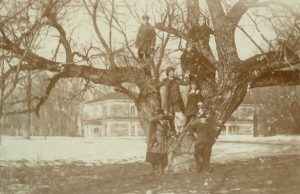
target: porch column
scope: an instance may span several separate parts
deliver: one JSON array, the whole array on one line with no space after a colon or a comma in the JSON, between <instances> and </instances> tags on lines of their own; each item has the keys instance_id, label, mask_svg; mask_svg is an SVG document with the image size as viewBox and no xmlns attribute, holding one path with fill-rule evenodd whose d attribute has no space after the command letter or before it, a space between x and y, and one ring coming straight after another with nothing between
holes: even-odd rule
<instances>
[{"instance_id":1,"label":"porch column","mask_svg":"<svg viewBox=\"0 0 300 194\"><path fill-rule=\"evenodd\" d=\"M227 123L225 126L225 131L226 131L225 135L228 136L229 134L229 125Z\"/></svg>"}]
</instances>

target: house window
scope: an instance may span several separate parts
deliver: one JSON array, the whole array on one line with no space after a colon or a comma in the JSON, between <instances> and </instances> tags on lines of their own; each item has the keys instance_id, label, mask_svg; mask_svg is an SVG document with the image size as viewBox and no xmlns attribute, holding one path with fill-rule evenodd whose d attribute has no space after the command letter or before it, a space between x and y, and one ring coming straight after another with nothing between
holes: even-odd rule
<instances>
[{"instance_id":1,"label":"house window","mask_svg":"<svg viewBox=\"0 0 300 194\"><path fill-rule=\"evenodd\" d=\"M102 109L103 111L103 116L106 117L107 115L107 109L106 105L103 105Z\"/></svg>"},{"instance_id":2,"label":"house window","mask_svg":"<svg viewBox=\"0 0 300 194\"><path fill-rule=\"evenodd\" d=\"M135 129L135 125L131 125L131 136L136 136Z\"/></svg>"},{"instance_id":3,"label":"house window","mask_svg":"<svg viewBox=\"0 0 300 194\"><path fill-rule=\"evenodd\" d=\"M120 107L116 104L114 104L110 106L110 115L108 116L118 116L123 113L120 111Z\"/></svg>"},{"instance_id":4,"label":"house window","mask_svg":"<svg viewBox=\"0 0 300 194\"><path fill-rule=\"evenodd\" d=\"M231 135L235 135L239 134L239 126L229 126L229 134Z\"/></svg>"},{"instance_id":5,"label":"house window","mask_svg":"<svg viewBox=\"0 0 300 194\"><path fill-rule=\"evenodd\" d=\"M240 120L248 120L246 121L250 120L249 121L253 120L253 107L241 107L237 109L237 118Z\"/></svg>"},{"instance_id":6,"label":"house window","mask_svg":"<svg viewBox=\"0 0 300 194\"><path fill-rule=\"evenodd\" d=\"M135 115L136 114L135 111L135 106L131 106L131 110L130 111L131 115Z\"/></svg>"}]
</instances>

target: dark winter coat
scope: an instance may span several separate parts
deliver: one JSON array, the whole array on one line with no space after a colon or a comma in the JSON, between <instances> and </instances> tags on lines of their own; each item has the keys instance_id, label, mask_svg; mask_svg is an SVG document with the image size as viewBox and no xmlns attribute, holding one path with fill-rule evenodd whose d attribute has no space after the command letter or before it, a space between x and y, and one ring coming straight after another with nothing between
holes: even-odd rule
<instances>
[{"instance_id":1,"label":"dark winter coat","mask_svg":"<svg viewBox=\"0 0 300 194\"><path fill-rule=\"evenodd\" d=\"M188 126L187 130L194 133L194 131L197 135L197 137L195 143L195 147L196 149L200 149L208 147L212 144L211 136L211 132L212 130L210 125L207 121L207 123L202 123L198 121L194 121Z\"/></svg>"},{"instance_id":2,"label":"dark winter coat","mask_svg":"<svg viewBox=\"0 0 300 194\"><path fill-rule=\"evenodd\" d=\"M184 51L180 58L181 62L181 67L183 72L189 71L195 73L198 71L199 61L199 54L196 49L192 49L191 51L184 50Z\"/></svg>"},{"instance_id":3,"label":"dark winter coat","mask_svg":"<svg viewBox=\"0 0 300 194\"><path fill-rule=\"evenodd\" d=\"M187 81L182 80L176 77L172 80L168 78L164 79L162 85L166 86L165 87L165 93L163 101L163 106L164 110L174 115L175 112L183 111L184 113L184 104L183 99L181 95L180 89L180 85L186 85L187 83Z\"/></svg>"},{"instance_id":4,"label":"dark winter coat","mask_svg":"<svg viewBox=\"0 0 300 194\"><path fill-rule=\"evenodd\" d=\"M155 134L154 134L158 145L150 147L147 149L146 158L146 162L150 162L153 165L162 165L163 167L166 166L167 162L167 128L163 127L163 126L158 120L154 120L153 122L152 120L152 126L150 127L155 127Z\"/></svg>"},{"instance_id":5,"label":"dark winter coat","mask_svg":"<svg viewBox=\"0 0 300 194\"><path fill-rule=\"evenodd\" d=\"M198 111L198 102L203 100L203 98L200 92L198 93L189 93L187 99L187 103L185 109L185 116L187 116L187 117L196 115L196 114Z\"/></svg>"},{"instance_id":6,"label":"dark winter coat","mask_svg":"<svg viewBox=\"0 0 300 194\"><path fill-rule=\"evenodd\" d=\"M181 66L183 73L190 71L191 75L194 77L196 77L200 78L206 76L209 71L208 66L210 66L209 61L201 54L195 49L192 49L192 50L188 52L187 50L184 51L180 58L181 62ZM198 79L194 78L196 79L191 81L195 81Z\"/></svg>"},{"instance_id":7,"label":"dark winter coat","mask_svg":"<svg viewBox=\"0 0 300 194\"><path fill-rule=\"evenodd\" d=\"M146 24L142 24L139 28L139 29L136 40L136 45L138 49L138 53L140 54L151 55L152 53L152 48L156 47L155 46L156 38L155 30L153 26L148 23Z\"/></svg>"}]
</instances>

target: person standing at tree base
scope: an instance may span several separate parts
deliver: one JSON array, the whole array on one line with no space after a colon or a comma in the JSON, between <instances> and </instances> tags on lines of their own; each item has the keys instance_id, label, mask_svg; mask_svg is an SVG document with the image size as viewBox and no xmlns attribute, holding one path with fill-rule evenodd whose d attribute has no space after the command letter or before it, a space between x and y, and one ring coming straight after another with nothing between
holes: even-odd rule
<instances>
[{"instance_id":1,"label":"person standing at tree base","mask_svg":"<svg viewBox=\"0 0 300 194\"><path fill-rule=\"evenodd\" d=\"M206 112L203 108L204 107L199 107L199 110L194 121L191 121L191 122L189 126L187 126L187 131L192 134L195 135L196 140L195 143L195 149L194 156L196 164L196 169L198 172L203 170L204 171L208 171L209 169L210 160L212 143L211 136L211 127L208 121L208 116Z\"/></svg>"},{"instance_id":2,"label":"person standing at tree base","mask_svg":"<svg viewBox=\"0 0 300 194\"><path fill-rule=\"evenodd\" d=\"M151 121L151 133L147 134L147 138L148 140L147 142L148 146L146 156L146 162L149 162L152 166L152 174L160 173L163 174L168 162L167 153L167 142L168 128L166 128L163 124L164 121L166 121L170 120L170 115L166 114L162 113L164 112L159 111L157 117L153 118Z\"/></svg>"}]
</instances>

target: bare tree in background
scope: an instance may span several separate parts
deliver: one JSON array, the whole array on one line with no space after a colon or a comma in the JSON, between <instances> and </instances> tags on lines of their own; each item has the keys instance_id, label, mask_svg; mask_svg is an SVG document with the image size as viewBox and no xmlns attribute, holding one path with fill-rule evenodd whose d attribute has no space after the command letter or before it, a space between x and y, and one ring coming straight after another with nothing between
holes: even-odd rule
<instances>
[{"instance_id":1,"label":"bare tree in background","mask_svg":"<svg viewBox=\"0 0 300 194\"><path fill-rule=\"evenodd\" d=\"M6 73L7 69L6 65L10 65L11 63L14 59L14 57L10 55L7 51L3 50L1 50L1 54L0 58L1 60L0 64L1 70L1 76L0 107L0 120L1 122L0 127L0 144L1 142L1 136L3 128L4 122L4 118L3 117L4 113L4 109L6 101L10 96L12 94L16 87L18 82L20 81L19 76L20 70L18 65L17 69L14 75L13 76L9 75ZM4 12L4 15L1 14L0 21L0 29L1 29L6 25L14 20L19 16L25 11L28 9L31 4L30 2L27 3L22 6L15 6L13 10L14 11L8 11L7 7L3 1L1 1L0 4L0 9L3 14ZM22 58L23 57L19 58L19 62L21 63L22 59Z\"/></svg>"},{"instance_id":2,"label":"bare tree in background","mask_svg":"<svg viewBox=\"0 0 300 194\"><path fill-rule=\"evenodd\" d=\"M136 7L125 1L83 1L87 11L91 18L91 24L100 43L98 47L92 46L84 53L76 50L71 43L72 42L63 25L64 13L68 11L71 1L50 0L45 2L31 1L31 7L25 7L27 11L34 8L35 18L26 17L26 12L11 18L4 18L7 22L1 24L0 49L17 59L22 59L22 63L18 61L8 67L0 78L6 83L11 76L27 70L52 72L53 76L50 79L44 95L35 103L31 111L38 113L40 108L45 102L58 81L62 79L73 78L81 78L93 83L107 85L125 94L134 101L137 107L141 124L145 130L149 128L149 118L155 116L155 111L161 107L160 82L161 73L165 69L162 65L164 57L172 52L165 50L170 40L177 39L184 40L195 45L199 53L209 62L205 64L207 71L199 76L197 83L204 98L204 103L210 114L209 123L211 127L211 147L219 135L223 125L233 112L241 103L249 88L273 86L300 85L299 71L292 69L282 69L299 63L298 49L299 31L298 11L299 5L284 3L279 1L257 0L238 0L233 5L224 0L207 0L205 5L199 5L199 0L188 0L184 1L168 0L160 2L161 16L156 24L159 45L156 49L151 65L154 73L153 78L145 74L132 47L132 40L128 40L124 18L125 14L121 11L126 7L131 17L139 19ZM39 37L39 33L44 27L54 29L59 33L58 45L63 47L65 55L65 61L58 61L55 56L44 57L38 54L38 48L25 42L27 38L34 40ZM267 35L260 33L269 46L265 48L260 47L246 30L239 26L240 21L243 16L252 18L258 31L265 25L258 25L258 21L267 23L277 35L274 41L266 39ZM237 29L242 30L258 49L261 53L244 60L240 60L236 46L235 33ZM179 139L177 150L179 156L185 153L188 157L193 154L188 150L192 144L191 139L183 137ZM92 59L94 52L107 68L99 68ZM113 41L115 32L122 36L122 45L114 46ZM110 30L108 37L104 37L101 25L107 23ZM213 36L216 47L217 56L215 56L209 43ZM129 83L134 84L139 90L132 90L125 85ZM203 14L204 6L208 6L208 12ZM254 10L267 10L255 14ZM182 160L175 155L175 160ZM122 4L122 10L118 4Z\"/></svg>"},{"instance_id":3,"label":"bare tree in background","mask_svg":"<svg viewBox=\"0 0 300 194\"><path fill-rule=\"evenodd\" d=\"M247 97L249 101L260 106L259 111L259 120L263 127L260 127L258 134L267 136L272 135L287 135L285 134L291 135L300 134L300 116L299 112L300 108L299 99L299 87L271 87L269 88L256 88L251 91L251 97L249 94Z\"/></svg>"}]
</instances>

